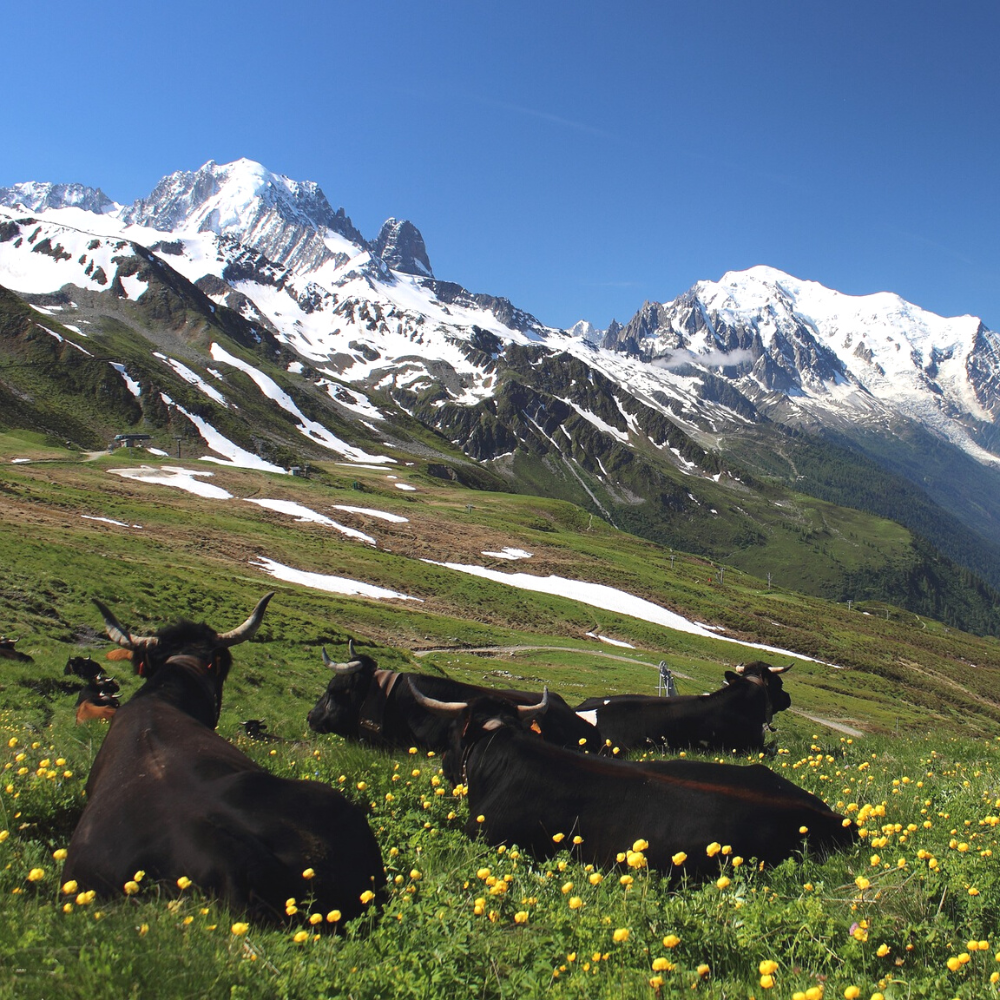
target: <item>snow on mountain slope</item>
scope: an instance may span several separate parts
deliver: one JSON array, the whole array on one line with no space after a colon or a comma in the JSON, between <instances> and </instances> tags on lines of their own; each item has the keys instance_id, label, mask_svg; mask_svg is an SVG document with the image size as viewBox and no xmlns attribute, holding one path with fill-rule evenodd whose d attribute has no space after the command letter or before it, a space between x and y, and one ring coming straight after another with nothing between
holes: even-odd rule
<instances>
[{"instance_id":1,"label":"snow on mountain slope","mask_svg":"<svg viewBox=\"0 0 1000 1000\"><path fill-rule=\"evenodd\" d=\"M720 372L761 409L785 419L829 420L837 418L888 425L895 416L916 420L982 462L995 463L998 458L979 443L1000 413L1000 338L973 316L946 318L927 312L891 293L851 296L760 265L742 272L728 272L718 282L702 281L675 300L661 305L649 303L626 325L605 338L605 346L678 371L693 363Z\"/></svg>"},{"instance_id":2,"label":"snow on mountain slope","mask_svg":"<svg viewBox=\"0 0 1000 1000\"><path fill-rule=\"evenodd\" d=\"M602 333L583 321L567 332L549 328L504 302L434 280L420 234L410 223L389 219L375 241L366 241L313 182L296 182L246 159L169 174L145 200L119 207L99 192L70 185L21 184L0 194L0 247L0 283L22 293L53 292L68 284L137 299L145 287L123 260L136 255L173 269L201 288L214 302L235 308L252 323L262 323L284 344L332 381L358 387L358 406L378 414L362 392L371 388L419 391L442 386L451 402L471 406L496 393L497 373L483 358L484 338L494 338L499 350L535 345L575 357L694 435L750 418L740 409L714 401L703 392L706 374L725 380L762 411L785 420L845 420L890 426L896 414L918 421L985 463L996 460L982 445L1000 409L1000 339L972 316L947 319L928 313L889 293L853 297L763 266L725 274L718 282L702 281L670 303L645 305L624 328L616 324Z\"/></svg>"}]
</instances>

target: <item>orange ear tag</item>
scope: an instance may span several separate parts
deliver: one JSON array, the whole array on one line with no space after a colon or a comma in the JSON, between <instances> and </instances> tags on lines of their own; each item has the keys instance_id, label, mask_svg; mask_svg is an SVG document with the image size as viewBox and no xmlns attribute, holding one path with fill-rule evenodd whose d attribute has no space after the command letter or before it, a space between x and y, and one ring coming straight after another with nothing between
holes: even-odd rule
<instances>
[{"instance_id":1,"label":"orange ear tag","mask_svg":"<svg viewBox=\"0 0 1000 1000\"><path fill-rule=\"evenodd\" d=\"M530 728L532 731L540 735L541 735L542 731L537 721L538 720L532 720Z\"/></svg>"}]
</instances>

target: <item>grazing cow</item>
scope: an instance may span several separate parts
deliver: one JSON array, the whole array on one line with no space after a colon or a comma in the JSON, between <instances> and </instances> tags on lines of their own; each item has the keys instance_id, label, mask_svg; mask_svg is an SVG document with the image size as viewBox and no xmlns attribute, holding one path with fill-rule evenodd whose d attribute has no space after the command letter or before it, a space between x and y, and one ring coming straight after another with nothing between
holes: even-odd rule
<instances>
[{"instance_id":1,"label":"grazing cow","mask_svg":"<svg viewBox=\"0 0 1000 1000\"><path fill-rule=\"evenodd\" d=\"M79 693L75 713L76 723L81 724L94 719L108 723L120 705L117 695L120 689L117 681L104 673L99 663L89 657L70 657L64 670L64 674L72 674L83 679L86 683Z\"/></svg>"},{"instance_id":2,"label":"grazing cow","mask_svg":"<svg viewBox=\"0 0 1000 1000\"><path fill-rule=\"evenodd\" d=\"M529 704L537 700L538 694L512 690L498 691L445 678L380 670L371 656L355 654L352 641L349 645L350 662L336 664L323 649L323 662L334 672L327 688L307 717L310 728L319 733L333 733L387 747L420 747L427 750L442 751L447 747L448 722L423 709L416 701L408 684L399 682L411 677L417 679L424 693L434 698L447 701L464 700L487 694L504 697L514 703ZM549 695L550 709L538 731L545 740L564 746L596 752L604 745L596 727L583 719L558 695Z\"/></svg>"},{"instance_id":3,"label":"grazing cow","mask_svg":"<svg viewBox=\"0 0 1000 1000\"><path fill-rule=\"evenodd\" d=\"M100 605L110 637L128 643L156 666L140 689L115 715L86 784L87 804L70 841L63 877L104 896L119 896L138 870L175 893L177 880L184 876L237 911L267 923L285 920L287 898L310 899L313 912L340 911L344 921L363 913L362 895L373 890L377 900L384 892L385 876L380 851L362 810L326 783L286 779L272 775L214 732L220 713L223 685L232 664L230 647L254 636L272 594L267 594L242 626L221 635L208 625L180 622L149 637L131 635Z\"/></svg>"},{"instance_id":4,"label":"grazing cow","mask_svg":"<svg viewBox=\"0 0 1000 1000\"><path fill-rule=\"evenodd\" d=\"M761 661L753 661L726 672L727 685L708 695L666 697L627 695L587 699L575 709L585 720L594 722L605 738L625 752L646 746L664 744L673 749L693 748L719 750L751 751L764 749L765 729L771 725L774 714L789 707L792 700L784 690L780 675L792 667L774 667Z\"/></svg>"},{"instance_id":5,"label":"grazing cow","mask_svg":"<svg viewBox=\"0 0 1000 1000\"><path fill-rule=\"evenodd\" d=\"M471 837L482 836L490 845L517 844L541 860L569 846L582 861L608 868L639 839L646 840L645 862L654 869L700 878L719 873L719 860L705 851L713 843L730 846L733 854L773 866L803 850L821 852L854 844L857 834L848 821L815 796L759 764L740 765L681 759L652 762L638 762L574 753L524 735L525 720L545 711L545 703L516 707L498 698L482 698L469 703L442 703L415 692L426 709L452 719L451 744L442 761L448 779L466 788L470 815L465 832ZM672 859L682 852L687 856L681 866Z\"/></svg>"}]
</instances>

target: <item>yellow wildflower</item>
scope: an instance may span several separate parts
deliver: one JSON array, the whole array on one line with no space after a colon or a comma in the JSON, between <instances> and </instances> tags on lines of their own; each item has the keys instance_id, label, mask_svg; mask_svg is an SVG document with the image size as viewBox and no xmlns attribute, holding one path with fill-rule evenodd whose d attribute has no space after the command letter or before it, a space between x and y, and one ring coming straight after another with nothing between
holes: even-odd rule
<instances>
[{"instance_id":1,"label":"yellow wildflower","mask_svg":"<svg viewBox=\"0 0 1000 1000\"><path fill-rule=\"evenodd\" d=\"M625 928L617 928L613 933L613 939L615 943L623 943L628 940L630 933L629 929Z\"/></svg>"},{"instance_id":2,"label":"yellow wildflower","mask_svg":"<svg viewBox=\"0 0 1000 1000\"><path fill-rule=\"evenodd\" d=\"M236 936L243 936L249 931L249 924L245 922L237 922L232 924L231 929L231 933Z\"/></svg>"}]
</instances>

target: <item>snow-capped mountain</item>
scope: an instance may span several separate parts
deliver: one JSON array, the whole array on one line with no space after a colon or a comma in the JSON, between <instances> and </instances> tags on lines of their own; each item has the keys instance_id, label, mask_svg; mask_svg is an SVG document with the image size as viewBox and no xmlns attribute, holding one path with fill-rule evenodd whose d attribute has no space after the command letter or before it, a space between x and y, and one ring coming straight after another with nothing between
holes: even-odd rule
<instances>
[{"instance_id":1,"label":"snow-capped mountain","mask_svg":"<svg viewBox=\"0 0 1000 1000\"><path fill-rule=\"evenodd\" d=\"M1000 337L971 315L946 319L921 309L888 292L853 297L761 265L742 272L729 272L718 282L703 281L670 303L645 305L628 324L606 334L603 346L641 357L650 363L671 366L694 362L717 367L764 412L792 422L828 422L839 416L849 423L902 416L914 420L956 444L979 461L996 464L995 427L1000 401Z\"/></svg>"},{"instance_id":2,"label":"snow-capped mountain","mask_svg":"<svg viewBox=\"0 0 1000 1000\"><path fill-rule=\"evenodd\" d=\"M759 443L783 425L831 437L924 490L973 529L1000 545L1000 434L1000 340L975 317L939 318L888 293L852 297L762 266L701 282L669 303L647 303L627 322L601 331L582 321L566 332L548 326L501 298L435 278L423 238L411 221L389 218L374 239L365 239L314 183L294 181L247 160L170 174L146 197L126 207L81 186L28 183L0 190L0 284L59 319L60 329L40 328L85 353L104 335L109 315L156 345L145 362L137 355L113 368L133 421L196 432L206 452L225 453L217 423L228 420L244 454L268 448L257 427L235 425L253 403L236 384L242 370L292 429L270 448L291 463L360 449L375 462L377 442L390 442L404 421L418 421L507 483L573 498L613 522L656 532L651 506L715 517L717 501L700 503L696 487L664 486L665 477L738 486L745 472L786 475L777 460L757 460L747 435ZM234 344L281 373L247 372ZM803 478L784 457L790 482ZM183 394L194 390L204 412ZM351 427L364 439L347 443Z\"/></svg>"}]
</instances>

